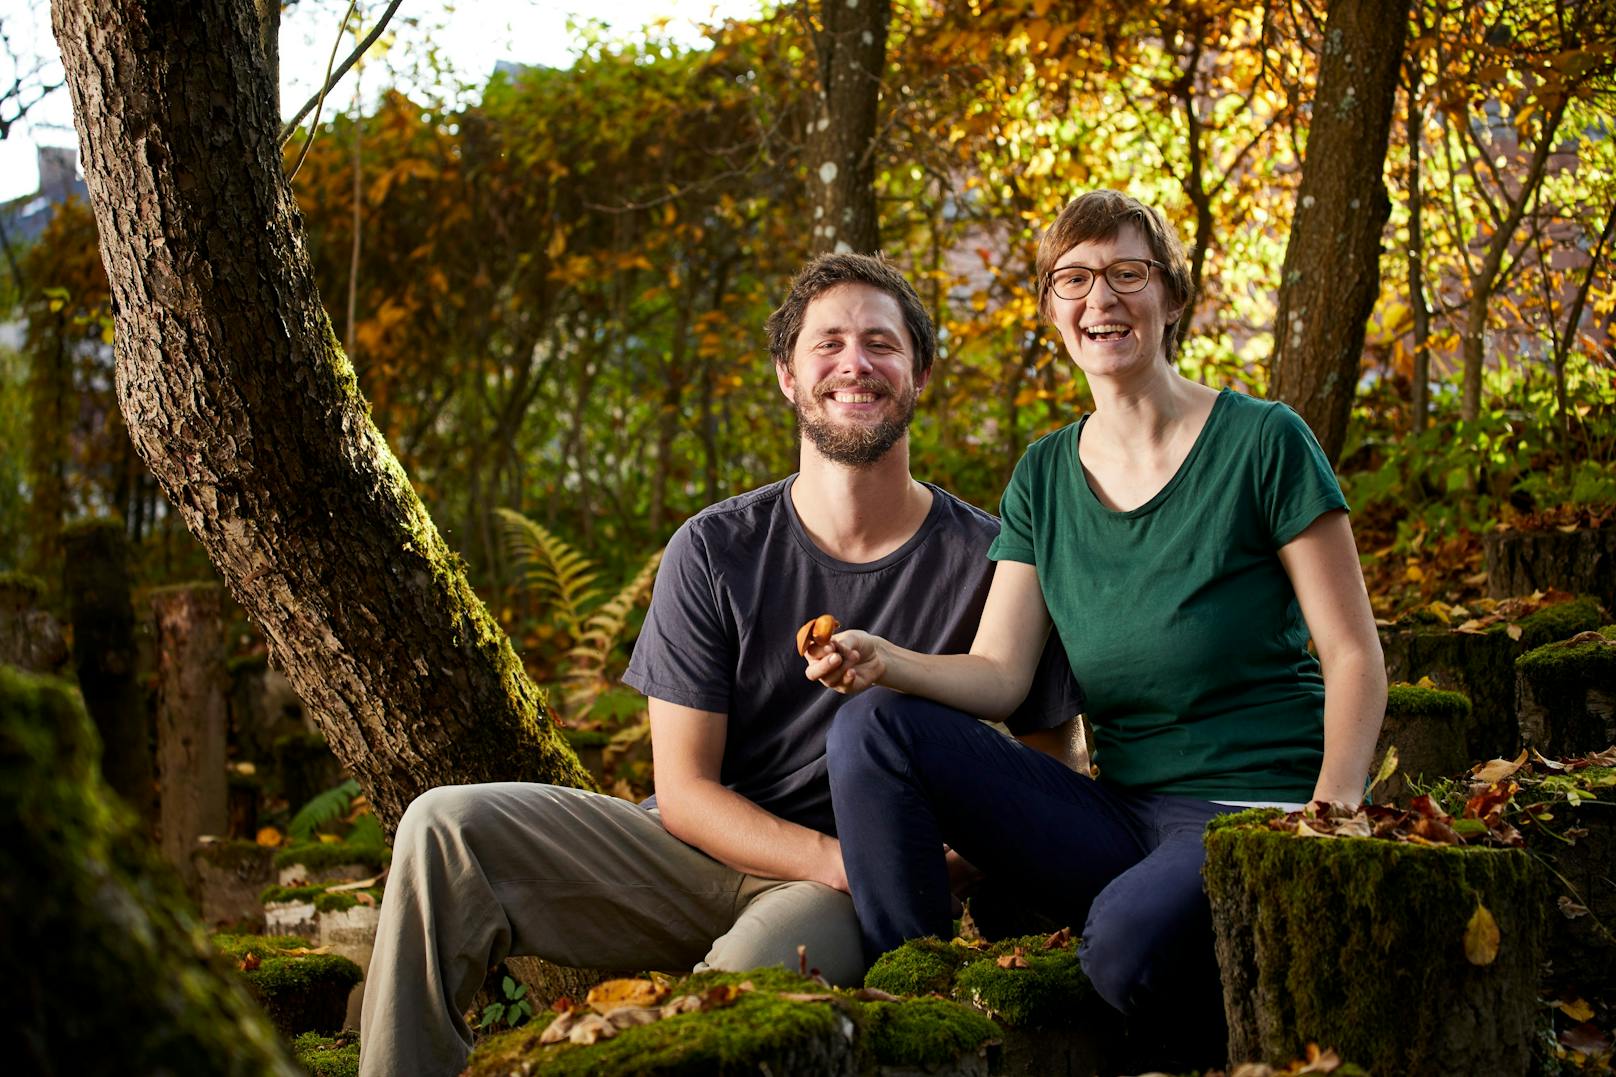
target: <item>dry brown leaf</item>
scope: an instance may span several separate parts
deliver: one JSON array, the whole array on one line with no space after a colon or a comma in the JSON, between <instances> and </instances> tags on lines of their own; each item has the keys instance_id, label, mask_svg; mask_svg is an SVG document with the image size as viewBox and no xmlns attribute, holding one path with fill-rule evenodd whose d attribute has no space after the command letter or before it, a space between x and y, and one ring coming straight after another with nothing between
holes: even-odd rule
<instances>
[{"instance_id":1,"label":"dry brown leaf","mask_svg":"<svg viewBox=\"0 0 1616 1077\"><path fill-rule=\"evenodd\" d=\"M683 995L671 1000L662 1006L661 1011L664 1018L670 1017L685 1013L699 1012L701 1008L701 998L696 995Z\"/></svg>"},{"instance_id":2,"label":"dry brown leaf","mask_svg":"<svg viewBox=\"0 0 1616 1077\"><path fill-rule=\"evenodd\" d=\"M587 1013L580 1016L567 1033L567 1039L572 1043L588 1045L614 1037L618 1028L609 1020L600 1014Z\"/></svg>"},{"instance_id":3,"label":"dry brown leaf","mask_svg":"<svg viewBox=\"0 0 1616 1077\"><path fill-rule=\"evenodd\" d=\"M1467 960L1476 966L1488 966L1496 960L1502 935L1495 920L1485 905L1479 902L1467 925L1464 936L1464 947Z\"/></svg>"},{"instance_id":4,"label":"dry brown leaf","mask_svg":"<svg viewBox=\"0 0 1616 1077\"><path fill-rule=\"evenodd\" d=\"M1518 641L1522 638L1523 630L1519 624L1511 623L1506 626L1505 632L1512 641Z\"/></svg>"},{"instance_id":5,"label":"dry brown leaf","mask_svg":"<svg viewBox=\"0 0 1616 1077\"><path fill-rule=\"evenodd\" d=\"M545 1045L557 1043L567 1040L572 1027L577 1024L580 1017L581 1011L568 1009L559 1013L544 1030L539 1037L540 1044Z\"/></svg>"},{"instance_id":6,"label":"dry brown leaf","mask_svg":"<svg viewBox=\"0 0 1616 1077\"><path fill-rule=\"evenodd\" d=\"M1238 1064L1229 1077L1275 1077L1275 1070L1266 1063L1254 1062Z\"/></svg>"},{"instance_id":7,"label":"dry brown leaf","mask_svg":"<svg viewBox=\"0 0 1616 1077\"><path fill-rule=\"evenodd\" d=\"M728 1006L737 1001L741 995L754 989L752 981L744 981L739 984L730 984L718 985L703 992L699 998L700 1008L703 1012Z\"/></svg>"},{"instance_id":8,"label":"dry brown leaf","mask_svg":"<svg viewBox=\"0 0 1616 1077\"><path fill-rule=\"evenodd\" d=\"M249 951L239 960L238 969L241 971L253 971L260 967L261 963L261 959L255 952Z\"/></svg>"},{"instance_id":9,"label":"dry brown leaf","mask_svg":"<svg viewBox=\"0 0 1616 1077\"><path fill-rule=\"evenodd\" d=\"M1009 969L1013 968L1020 969L1030 968L1030 963L1025 959L1023 948L1018 946L1012 953L1002 955L995 961L999 968Z\"/></svg>"},{"instance_id":10,"label":"dry brown leaf","mask_svg":"<svg viewBox=\"0 0 1616 1077\"><path fill-rule=\"evenodd\" d=\"M586 1000L589 1007L602 1014L622 1006L637 1006L646 1007L659 1005L667 996L668 990L647 979L616 979L603 982L590 989Z\"/></svg>"},{"instance_id":11,"label":"dry brown leaf","mask_svg":"<svg viewBox=\"0 0 1616 1077\"><path fill-rule=\"evenodd\" d=\"M1610 1049L1611 1041L1599 1028L1590 1021L1563 1032L1558 1037L1560 1044L1570 1050L1586 1056L1596 1056Z\"/></svg>"},{"instance_id":12,"label":"dry brown leaf","mask_svg":"<svg viewBox=\"0 0 1616 1077\"><path fill-rule=\"evenodd\" d=\"M375 897L371 894L367 892L359 892L354 895L356 900L360 905L368 907L374 907L376 903Z\"/></svg>"},{"instance_id":13,"label":"dry brown leaf","mask_svg":"<svg viewBox=\"0 0 1616 1077\"><path fill-rule=\"evenodd\" d=\"M1589 910L1583 905L1576 902L1567 895L1561 895L1557 901L1558 910L1568 919L1575 919L1588 914Z\"/></svg>"},{"instance_id":14,"label":"dry brown leaf","mask_svg":"<svg viewBox=\"0 0 1616 1077\"><path fill-rule=\"evenodd\" d=\"M1309 1043L1306 1047L1306 1065L1296 1071L1297 1075L1306 1074L1325 1074L1330 1073L1339 1068L1343 1062L1333 1049L1320 1049L1317 1044Z\"/></svg>"},{"instance_id":15,"label":"dry brown leaf","mask_svg":"<svg viewBox=\"0 0 1616 1077\"><path fill-rule=\"evenodd\" d=\"M1044 950L1051 950L1064 948L1071 943L1073 937L1070 928L1064 927L1049 935L1045 940L1043 946Z\"/></svg>"},{"instance_id":16,"label":"dry brown leaf","mask_svg":"<svg viewBox=\"0 0 1616 1077\"><path fill-rule=\"evenodd\" d=\"M1515 759L1497 758L1478 765L1472 769L1471 776L1479 782L1494 783L1512 776L1527 762L1528 754L1524 748Z\"/></svg>"},{"instance_id":17,"label":"dry brown leaf","mask_svg":"<svg viewBox=\"0 0 1616 1077\"><path fill-rule=\"evenodd\" d=\"M836 998L835 994L820 992L781 992L778 997L787 1001L800 1002L834 1002Z\"/></svg>"},{"instance_id":18,"label":"dry brown leaf","mask_svg":"<svg viewBox=\"0 0 1616 1077\"><path fill-rule=\"evenodd\" d=\"M370 878L334 886L327 887L327 892L342 892L366 889L376 884L383 877L382 873Z\"/></svg>"}]
</instances>

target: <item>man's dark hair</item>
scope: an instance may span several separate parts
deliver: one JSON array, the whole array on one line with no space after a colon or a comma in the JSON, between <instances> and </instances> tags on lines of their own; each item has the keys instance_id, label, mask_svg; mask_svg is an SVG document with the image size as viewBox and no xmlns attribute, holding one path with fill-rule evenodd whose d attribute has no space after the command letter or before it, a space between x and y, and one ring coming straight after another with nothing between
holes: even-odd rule
<instances>
[{"instance_id":1,"label":"man's dark hair","mask_svg":"<svg viewBox=\"0 0 1616 1077\"><path fill-rule=\"evenodd\" d=\"M932 367L936 353L936 335L931 318L910 283L879 254L832 253L815 256L793 278L787 299L767 318L766 329L770 354L776 365L789 368L793 351L803 326L806 308L816 298L835 287L847 284L864 284L880 289L893 297L899 306L914 349L914 375L917 380Z\"/></svg>"}]
</instances>

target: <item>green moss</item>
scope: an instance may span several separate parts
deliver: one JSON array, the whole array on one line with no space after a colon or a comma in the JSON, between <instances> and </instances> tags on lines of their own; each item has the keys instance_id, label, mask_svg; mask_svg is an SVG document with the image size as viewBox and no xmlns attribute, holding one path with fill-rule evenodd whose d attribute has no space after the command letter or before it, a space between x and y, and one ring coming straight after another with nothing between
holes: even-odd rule
<instances>
[{"instance_id":1,"label":"green moss","mask_svg":"<svg viewBox=\"0 0 1616 1077\"><path fill-rule=\"evenodd\" d=\"M0 992L9 1029L13 1069L43 1073L56 1045L70 1045L73 1072L295 1074L297 1070L241 983L220 968L174 874L147 842L134 815L103 783L99 765L100 743L75 691L63 682L0 667L0 826L8 837L0 849L0 965L6 972ZM69 1004L93 985L137 984L139 989L119 992L114 1006Z\"/></svg>"},{"instance_id":2,"label":"green moss","mask_svg":"<svg viewBox=\"0 0 1616 1077\"><path fill-rule=\"evenodd\" d=\"M969 953L965 948L933 938L924 938L911 941L879 957L866 975L865 986L897 995L917 996L931 994L950 995L956 974Z\"/></svg>"},{"instance_id":3,"label":"green moss","mask_svg":"<svg viewBox=\"0 0 1616 1077\"><path fill-rule=\"evenodd\" d=\"M220 934L213 937L214 946L231 966L238 969L242 959L249 951L259 959L256 968L237 972L279 1030L289 1037L308 1031L334 1032L342 1026L349 994L362 978L362 971L354 962L333 954L293 954L285 951L309 948L309 941L300 937Z\"/></svg>"},{"instance_id":4,"label":"green moss","mask_svg":"<svg viewBox=\"0 0 1616 1077\"><path fill-rule=\"evenodd\" d=\"M292 1042L293 1055L312 1077L357 1077L359 1062L359 1041L351 1036L342 1035L332 1037L310 1032L299 1035Z\"/></svg>"},{"instance_id":5,"label":"green moss","mask_svg":"<svg viewBox=\"0 0 1616 1077\"><path fill-rule=\"evenodd\" d=\"M1377 1074L1472 1072L1452 1054L1470 1041L1496 1049L1525 1050L1548 907L1541 871L1534 860L1519 850L1423 846L1370 839L1312 839L1261 828L1222 827L1208 832L1205 877L1217 930L1231 1012L1231 1048L1243 1057L1278 1063L1294 1058L1308 1040L1328 1045ZM1492 965L1474 966L1465 959L1464 931L1479 902L1495 917L1503 942ZM1499 1056L1487 1070L1523 1073L1525 1060ZM1487 1027L1469 1028L1477 1015L1486 1015ZM1427 1000L1411 1008L1408 999Z\"/></svg>"},{"instance_id":6,"label":"green moss","mask_svg":"<svg viewBox=\"0 0 1616 1077\"><path fill-rule=\"evenodd\" d=\"M1268 820L1286 814L1279 809L1270 807L1256 807L1212 817L1204 830L1207 834L1226 829L1246 829L1265 825Z\"/></svg>"},{"instance_id":7,"label":"green moss","mask_svg":"<svg viewBox=\"0 0 1616 1077\"><path fill-rule=\"evenodd\" d=\"M862 1058L871 1065L899 1067L905 1070L936 1070L999 1039L999 1029L990 1019L955 1003L941 999L919 998L896 1003L872 1002L862 1008L860 1045Z\"/></svg>"},{"instance_id":8,"label":"green moss","mask_svg":"<svg viewBox=\"0 0 1616 1077\"><path fill-rule=\"evenodd\" d=\"M1581 632L1596 630L1607 621L1598 600L1590 596L1580 597L1542 609L1516 622L1522 631L1518 641L1524 648L1531 649L1553 641L1566 639ZM1493 633L1506 631L1508 626L1500 624L1488 630Z\"/></svg>"},{"instance_id":9,"label":"green moss","mask_svg":"<svg viewBox=\"0 0 1616 1077\"><path fill-rule=\"evenodd\" d=\"M260 903L267 905L272 903L295 902L312 902L317 897L324 894L328 888L324 885L311 884L302 886L288 887L273 885L266 888L260 893Z\"/></svg>"},{"instance_id":10,"label":"green moss","mask_svg":"<svg viewBox=\"0 0 1616 1077\"><path fill-rule=\"evenodd\" d=\"M336 843L309 842L288 846L276 852L273 863L277 869L299 864L311 871L320 871L343 865L356 864L379 870L390 862L391 850L385 846L359 845Z\"/></svg>"},{"instance_id":11,"label":"green moss","mask_svg":"<svg viewBox=\"0 0 1616 1077\"><path fill-rule=\"evenodd\" d=\"M1388 685L1386 712L1387 716L1419 716L1450 720L1463 720L1469 717L1471 710L1471 701L1462 693L1442 690L1403 683Z\"/></svg>"},{"instance_id":12,"label":"green moss","mask_svg":"<svg viewBox=\"0 0 1616 1077\"><path fill-rule=\"evenodd\" d=\"M275 936L255 934L219 933L211 936L209 941L221 956L237 962L250 951L262 957L267 953L277 950L306 948L309 940L296 936Z\"/></svg>"},{"instance_id":13,"label":"green moss","mask_svg":"<svg viewBox=\"0 0 1616 1077\"><path fill-rule=\"evenodd\" d=\"M1071 1023L1080 1010L1095 997L1092 986L1082 971L1075 944L1053 950L1043 950L1043 936L1033 936L1003 941L988 950L983 958L962 966L955 983L954 998L973 1005L1012 1028L1057 1027ZM1000 968L996 959L1020 947L1029 968Z\"/></svg>"},{"instance_id":14,"label":"green moss","mask_svg":"<svg viewBox=\"0 0 1616 1077\"><path fill-rule=\"evenodd\" d=\"M13 594L25 599L32 604L38 604L45 594L45 585L39 577L26 573L14 571L0 572L0 594Z\"/></svg>"},{"instance_id":15,"label":"green moss","mask_svg":"<svg viewBox=\"0 0 1616 1077\"><path fill-rule=\"evenodd\" d=\"M362 893L367 894L371 897L373 906L379 906L382 899L382 890L374 887L359 891L324 892L313 899L314 908L319 912L339 912L348 910L360 904L358 895Z\"/></svg>"},{"instance_id":16,"label":"green moss","mask_svg":"<svg viewBox=\"0 0 1616 1077\"><path fill-rule=\"evenodd\" d=\"M1597 630L1605 639L1616 640L1616 625L1607 625Z\"/></svg>"},{"instance_id":17,"label":"green moss","mask_svg":"<svg viewBox=\"0 0 1616 1077\"><path fill-rule=\"evenodd\" d=\"M217 868L231 871L248 866L267 865L271 850L252 841L237 840L212 843L200 847L199 855Z\"/></svg>"},{"instance_id":18,"label":"green moss","mask_svg":"<svg viewBox=\"0 0 1616 1077\"><path fill-rule=\"evenodd\" d=\"M1575 682L1580 688L1596 683L1603 677L1610 683L1616 683L1616 646L1594 641L1576 644L1561 641L1549 643L1531 650L1516 660L1516 667L1519 672L1533 679L1534 687L1557 681Z\"/></svg>"}]
</instances>

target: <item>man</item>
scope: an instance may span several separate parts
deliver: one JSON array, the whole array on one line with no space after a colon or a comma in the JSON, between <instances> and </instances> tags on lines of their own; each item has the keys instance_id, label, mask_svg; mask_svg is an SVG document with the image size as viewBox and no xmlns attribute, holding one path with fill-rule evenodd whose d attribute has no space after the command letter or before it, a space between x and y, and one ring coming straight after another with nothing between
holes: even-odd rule
<instances>
[{"instance_id":1,"label":"man","mask_svg":"<svg viewBox=\"0 0 1616 1077\"><path fill-rule=\"evenodd\" d=\"M565 966L678 970L798 964L798 950L834 984L857 983L866 968L831 811L824 742L840 698L806 679L794 645L798 626L824 611L922 650L961 651L970 644L992 571L984 552L998 530L994 518L909 475L907 429L936 353L933 325L909 283L877 257L826 254L809 262L766 327L779 386L794 408L802 438L798 474L710 507L688 521L670 541L625 681L648 695L657 796L645 806L580 790L516 783L437 788L416 799L401 821L363 1008L361 1072L365 1075L459 1073L471 1044L462 1013L493 963L513 954L534 954ZM1080 701L1056 649L1048 649L1044 675L1011 725L1058 754L1067 750Z\"/></svg>"}]
</instances>

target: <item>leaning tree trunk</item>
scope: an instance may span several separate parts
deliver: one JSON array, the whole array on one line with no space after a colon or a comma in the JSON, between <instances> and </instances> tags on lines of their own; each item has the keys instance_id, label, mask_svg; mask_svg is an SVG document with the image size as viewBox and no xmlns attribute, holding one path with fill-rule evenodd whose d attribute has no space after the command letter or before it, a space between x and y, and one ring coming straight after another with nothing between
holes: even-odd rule
<instances>
[{"instance_id":1,"label":"leaning tree trunk","mask_svg":"<svg viewBox=\"0 0 1616 1077\"><path fill-rule=\"evenodd\" d=\"M1311 426L1332 464L1340 456L1356 387L1367 319L1378 296L1381 234L1390 212L1383 171L1411 0L1335 0L1329 6L1300 189L1282 273L1276 316L1271 395L1292 405Z\"/></svg>"},{"instance_id":2,"label":"leaning tree trunk","mask_svg":"<svg viewBox=\"0 0 1616 1077\"><path fill-rule=\"evenodd\" d=\"M890 13L890 0L867 0L863 3L826 0L819 11L819 23L812 35L818 70L815 109L804 148L813 218L812 246L815 251L875 252L880 244L875 188L874 143Z\"/></svg>"},{"instance_id":3,"label":"leaning tree trunk","mask_svg":"<svg viewBox=\"0 0 1616 1077\"><path fill-rule=\"evenodd\" d=\"M300 221L276 147L275 90L254 0L149 1L55 0L52 8L117 317L117 386L120 405L135 446L238 600L266 634L271 653L390 829L416 794L439 784L505 779L591 784L555 731L507 639L479 601L375 425L319 299Z\"/></svg>"}]
</instances>

